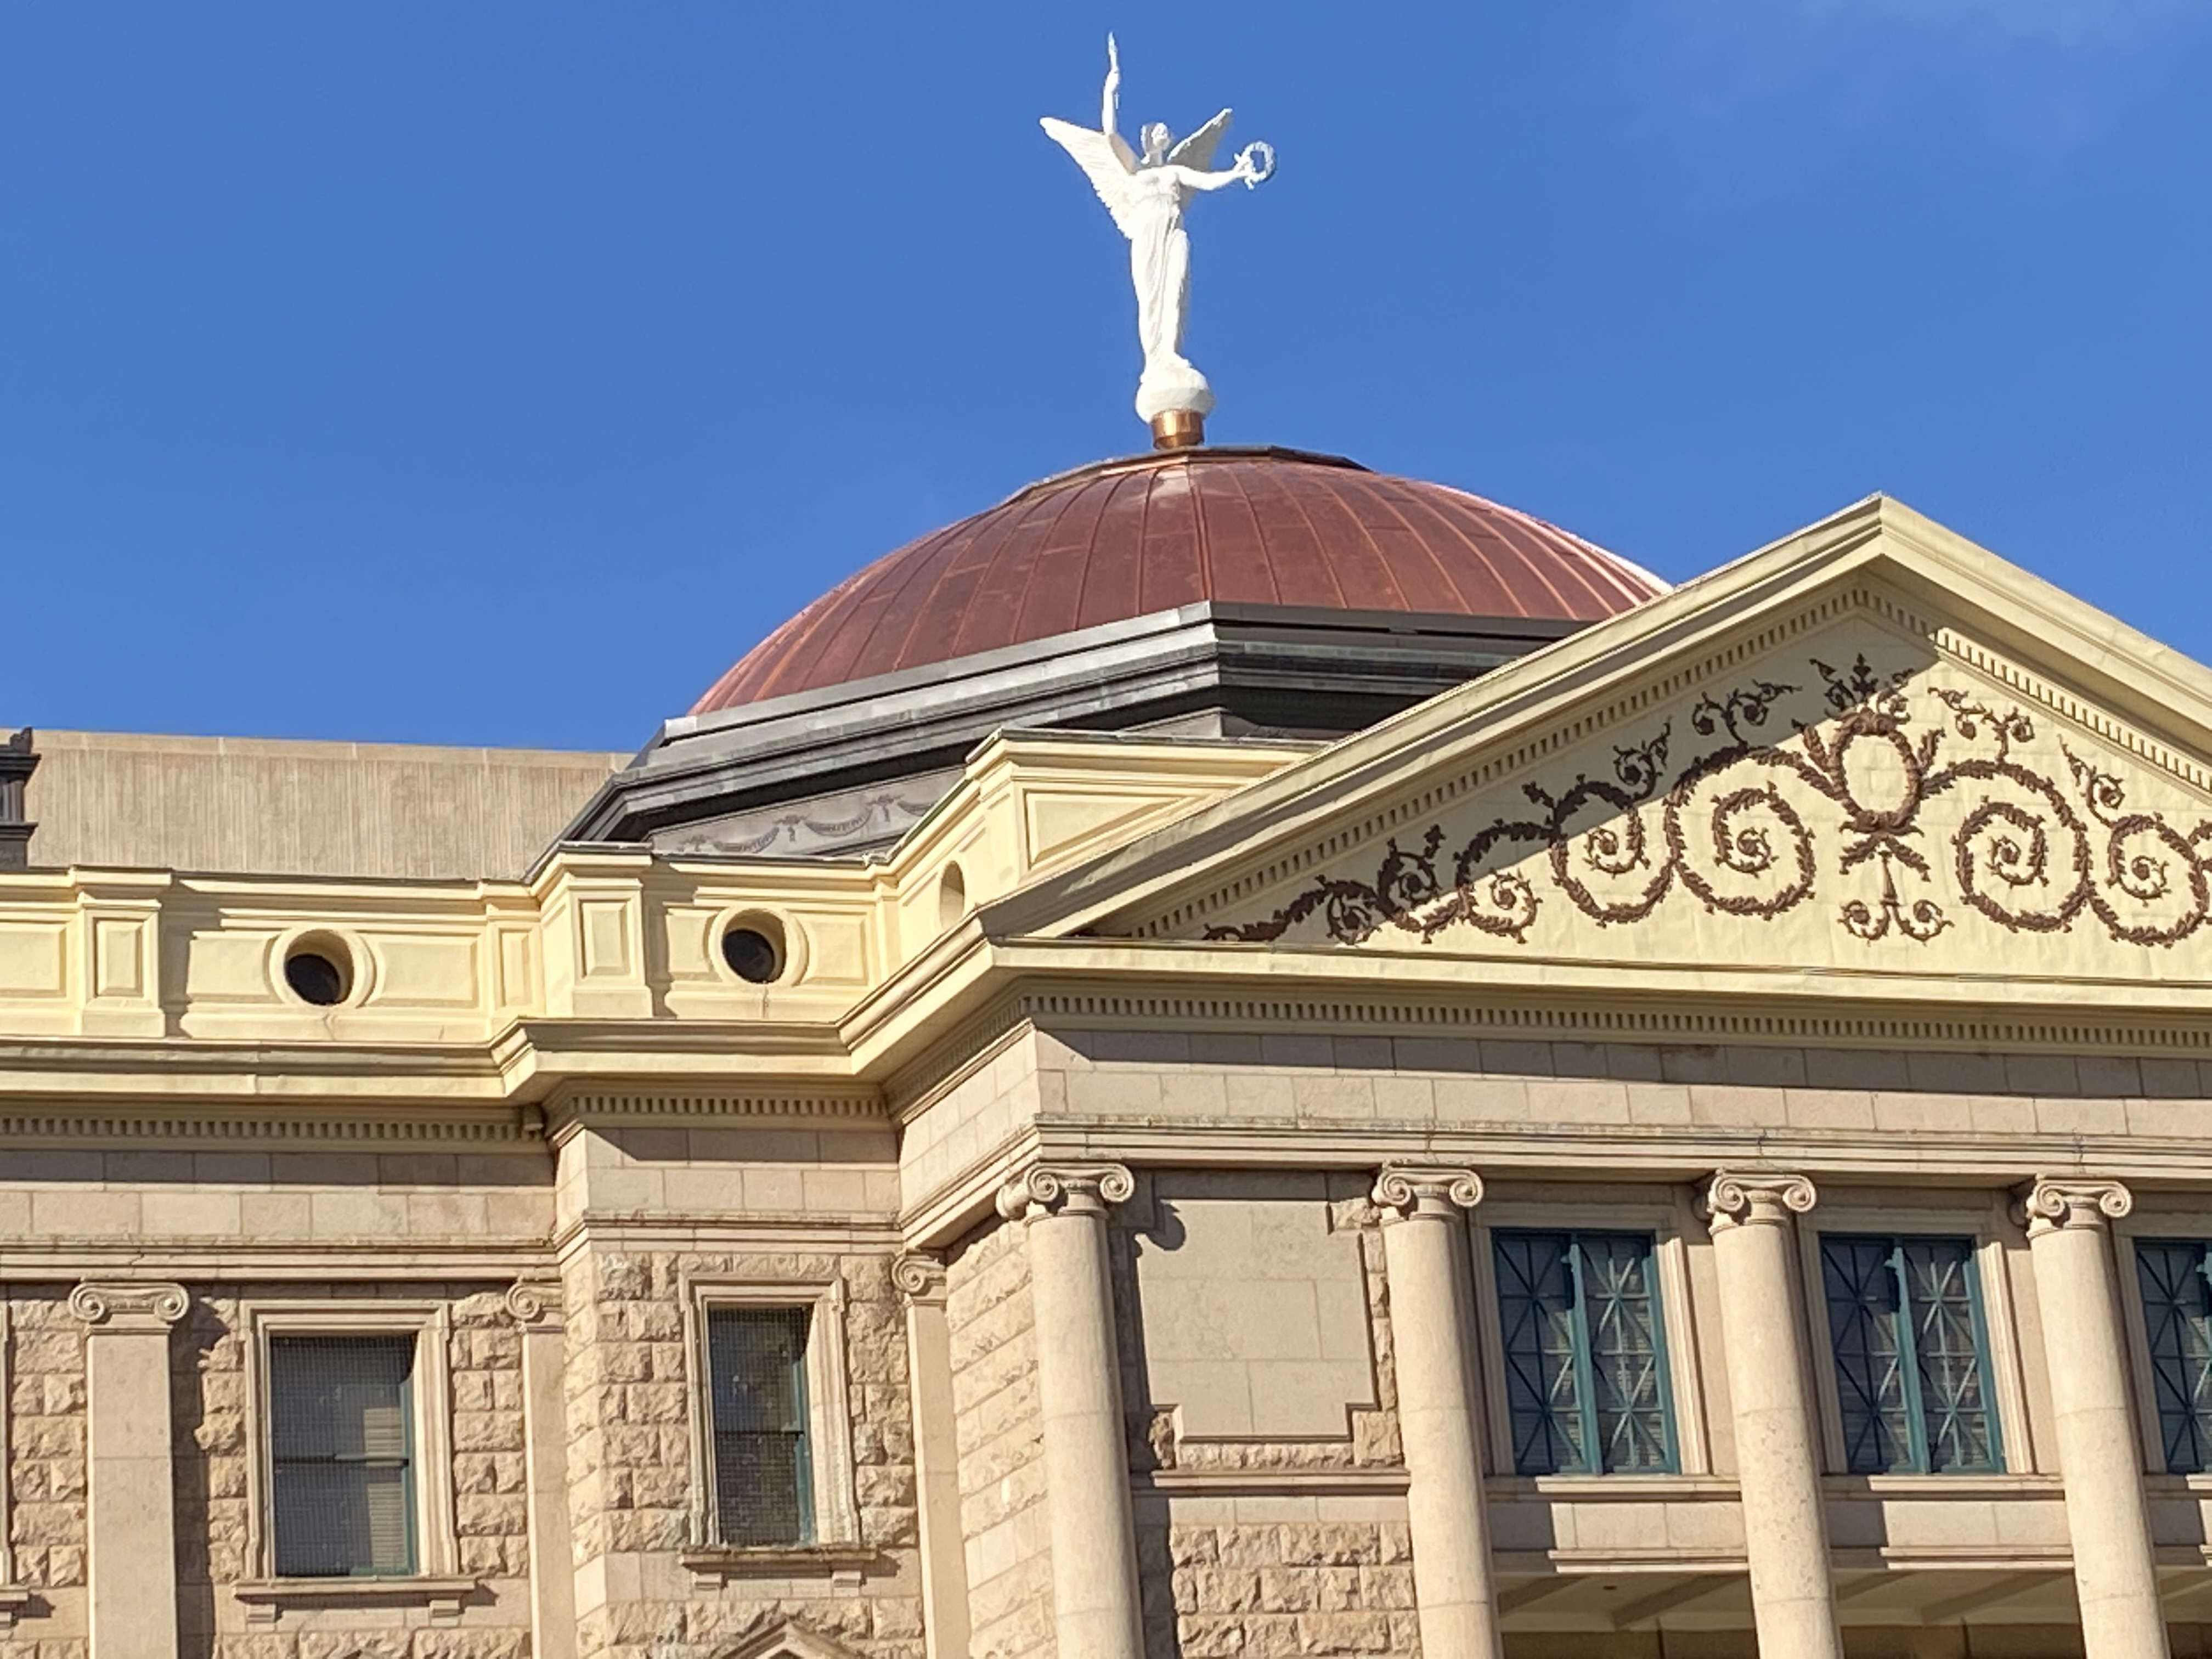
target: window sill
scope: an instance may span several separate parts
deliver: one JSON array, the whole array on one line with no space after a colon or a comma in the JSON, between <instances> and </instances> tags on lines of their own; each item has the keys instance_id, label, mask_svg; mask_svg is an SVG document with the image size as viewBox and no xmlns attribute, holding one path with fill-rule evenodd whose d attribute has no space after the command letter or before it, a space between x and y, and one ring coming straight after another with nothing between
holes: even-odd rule
<instances>
[{"instance_id":1,"label":"window sill","mask_svg":"<svg viewBox=\"0 0 2212 1659\"><path fill-rule=\"evenodd\" d=\"M10 1632L21 1619L40 1609L33 1606L40 1598L35 1591L27 1586L7 1584L0 1586L0 1632Z\"/></svg>"},{"instance_id":2,"label":"window sill","mask_svg":"<svg viewBox=\"0 0 2212 1659\"><path fill-rule=\"evenodd\" d=\"M696 1589L715 1589L733 1580L768 1578L791 1579L827 1579L833 1589L857 1589L870 1570L883 1563L881 1552L862 1545L814 1545L784 1547L695 1547L682 1553L680 1564L691 1574Z\"/></svg>"},{"instance_id":3,"label":"window sill","mask_svg":"<svg viewBox=\"0 0 2212 1659\"><path fill-rule=\"evenodd\" d=\"M458 1620L464 1601L482 1587L475 1578L362 1577L273 1578L235 1584L232 1594L246 1607L246 1623L256 1626L275 1624L285 1611L371 1606L424 1607L434 1622Z\"/></svg>"},{"instance_id":4,"label":"window sill","mask_svg":"<svg viewBox=\"0 0 2212 1659\"><path fill-rule=\"evenodd\" d=\"M2033 1474L1961 1473L1957 1474L1824 1475L1823 1488L1829 1496L1887 1498L2008 1498L2056 1497L2063 1491L2061 1478L2054 1474Z\"/></svg>"}]
</instances>

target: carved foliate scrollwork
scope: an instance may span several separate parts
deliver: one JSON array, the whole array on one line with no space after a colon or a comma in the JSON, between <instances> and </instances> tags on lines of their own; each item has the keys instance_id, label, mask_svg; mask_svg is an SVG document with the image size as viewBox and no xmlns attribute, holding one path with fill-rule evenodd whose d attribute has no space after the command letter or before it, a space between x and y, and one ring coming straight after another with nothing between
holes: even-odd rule
<instances>
[{"instance_id":1,"label":"carved foliate scrollwork","mask_svg":"<svg viewBox=\"0 0 2212 1659\"><path fill-rule=\"evenodd\" d=\"M2195 933L2212 914L2212 819L2185 826L2130 807L2124 781L2059 745L2067 776L2021 757L2037 730L2023 709L1992 707L1955 688L1913 689L1909 672L1879 673L1862 654L1846 669L1812 659L1821 713L1777 741L1763 735L1799 686L1762 680L1697 701L1686 722L1710 745L1674 766L1671 720L1644 742L1615 748L1610 780L1579 775L1564 788L1523 783L1533 814L1496 818L1456 845L1443 823L1429 824L1416 841L1391 836L1371 877L1321 876L1267 918L1208 928L1207 939L1269 942L1316 917L1331 940L1358 945L1388 929L1425 942L1459 927L1522 944L1552 892L1601 927L1643 923L1679 888L1708 912L1770 921L1809 901L1822 878L1848 882L1875 868L1873 896L1844 896L1833 914L1844 931L1869 945L1890 938L1926 944L1956 924L1936 884L1939 858L1967 908L2010 933L2063 933L2087 915L2120 944L2167 947ZM1932 823L1925 809L1948 796L1963 803L1956 823Z\"/></svg>"},{"instance_id":2,"label":"carved foliate scrollwork","mask_svg":"<svg viewBox=\"0 0 2212 1659\"><path fill-rule=\"evenodd\" d=\"M87 1282L76 1285L66 1303L72 1316L88 1325L97 1328L167 1327L183 1316L189 1306L189 1295L182 1285L166 1282Z\"/></svg>"},{"instance_id":3,"label":"carved foliate scrollwork","mask_svg":"<svg viewBox=\"0 0 2212 1659\"><path fill-rule=\"evenodd\" d=\"M2073 1227L2105 1227L2132 1212L2132 1194L2120 1182L2082 1177L2038 1177L2016 1200L2014 1216L2033 1238L2046 1231Z\"/></svg>"},{"instance_id":4,"label":"carved foliate scrollwork","mask_svg":"<svg viewBox=\"0 0 2212 1659\"><path fill-rule=\"evenodd\" d=\"M1726 1170L1717 1172L1698 1200L1698 1210L1715 1231L1735 1225L1784 1222L1792 1215L1810 1212L1817 1200L1817 1191L1808 1178L1796 1174Z\"/></svg>"},{"instance_id":5,"label":"carved foliate scrollwork","mask_svg":"<svg viewBox=\"0 0 2212 1659\"><path fill-rule=\"evenodd\" d=\"M1008 1220L1037 1220L1072 1209L1102 1213L1108 1206L1127 1200L1134 1191L1133 1176L1121 1164L1061 1166L1034 1165L1001 1187L995 1200L1000 1215Z\"/></svg>"},{"instance_id":6,"label":"carved foliate scrollwork","mask_svg":"<svg viewBox=\"0 0 2212 1659\"><path fill-rule=\"evenodd\" d=\"M1372 1203L1386 1214L1401 1219L1419 1215L1445 1215L1454 1209L1471 1209L1481 1201L1485 1187L1475 1171L1459 1166L1387 1165L1378 1176L1370 1195Z\"/></svg>"}]
</instances>

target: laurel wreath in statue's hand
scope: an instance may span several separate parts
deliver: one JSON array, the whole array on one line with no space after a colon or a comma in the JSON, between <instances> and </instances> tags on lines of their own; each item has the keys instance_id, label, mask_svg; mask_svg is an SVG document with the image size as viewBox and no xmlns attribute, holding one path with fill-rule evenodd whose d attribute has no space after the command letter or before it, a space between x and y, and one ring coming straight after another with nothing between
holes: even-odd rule
<instances>
[{"instance_id":1,"label":"laurel wreath in statue's hand","mask_svg":"<svg viewBox=\"0 0 2212 1659\"><path fill-rule=\"evenodd\" d=\"M1265 141L1255 141L1239 152L1236 166L1243 173L1248 188L1255 187L1272 175L1275 167L1275 154L1272 145Z\"/></svg>"}]
</instances>

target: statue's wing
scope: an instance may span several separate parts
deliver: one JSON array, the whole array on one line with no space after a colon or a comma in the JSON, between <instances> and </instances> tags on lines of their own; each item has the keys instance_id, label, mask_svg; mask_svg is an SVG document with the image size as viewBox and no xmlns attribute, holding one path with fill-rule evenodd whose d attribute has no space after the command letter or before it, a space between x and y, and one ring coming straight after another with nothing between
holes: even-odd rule
<instances>
[{"instance_id":1,"label":"statue's wing","mask_svg":"<svg viewBox=\"0 0 2212 1659\"><path fill-rule=\"evenodd\" d=\"M1048 117L1040 122L1048 135L1064 148L1085 173L1124 235L1134 234L1128 216L1133 204L1129 183L1134 170L1127 147L1111 135Z\"/></svg>"},{"instance_id":2,"label":"statue's wing","mask_svg":"<svg viewBox=\"0 0 2212 1659\"><path fill-rule=\"evenodd\" d=\"M1210 169L1216 149L1231 125L1231 111L1224 108L1201 127L1174 146L1165 158L1169 164L1184 166L1200 172Z\"/></svg>"}]
</instances>

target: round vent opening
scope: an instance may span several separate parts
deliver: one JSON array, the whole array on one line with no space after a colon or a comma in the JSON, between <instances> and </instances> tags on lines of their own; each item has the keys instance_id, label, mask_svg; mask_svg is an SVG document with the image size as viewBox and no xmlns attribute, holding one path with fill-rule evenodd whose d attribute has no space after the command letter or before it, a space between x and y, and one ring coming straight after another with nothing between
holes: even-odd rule
<instances>
[{"instance_id":1,"label":"round vent opening","mask_svg":"<svg viewBox=\"0 0 2212 1659\"><path fill-rule=\"evenodd\" d=\"M285 956L283 969L286 985L301 1001L315 1006L330 1007L344 1003L352 990L353 978L350 952L342 941L326 935L311 935L295 942Z\"/></svg>"},{"instance_id":2,"label":"round vent opening","mask_svg":"<svg viewBox=\"0 0 2212 1659\"><path fill-rule=\"evenodd\" d=\"M723 932L720 948L724 961L734 975L750 984L763 985L776 981L783 973L786 962L785 939L781 925L772 917L754 915L738 917Z\"/></svg>"}]
</instances>

